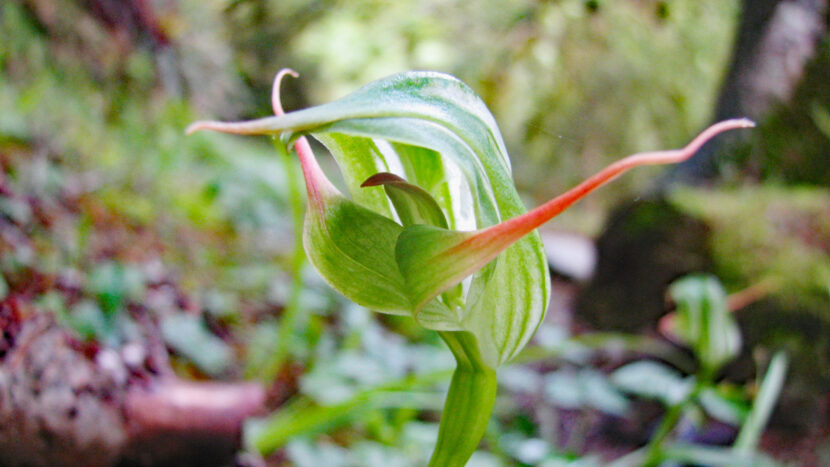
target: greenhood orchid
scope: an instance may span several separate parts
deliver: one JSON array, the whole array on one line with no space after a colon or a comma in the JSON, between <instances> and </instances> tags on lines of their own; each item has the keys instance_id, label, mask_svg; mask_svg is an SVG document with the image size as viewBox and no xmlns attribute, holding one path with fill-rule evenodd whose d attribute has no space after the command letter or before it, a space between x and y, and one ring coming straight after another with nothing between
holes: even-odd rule
<instances>
[{"instance_id":1,"label":"greenhood orchid","mask_svg":"<svg viewBox=\"0 0 830 467\"><path fill-rule=\"evenodd\" d=\"M196 122L187 132L206 129L239 134L265 134L279 137L284 147L294 146L304 174L308 203L303 238L307 255L324 280L352 301L378 312L410 316L423 326L438 331L459 362L450 387L431 466L463 466L478 444L489 419L496 392L495 368L513 358L527 344L544 317L550 294L548 268L540 238L535 229L601 185L629 169L641 165L675 163L687 159L708 140L722 131L753 126L745 118L713 124L683 149L636 154L616 162L568 192L527 213L512 182L510 161L496 122L480 98L466 84L448 75L431 72L407 72L378 80L334 102L285 114L279 103L279 83L286 70L275 79L273 99L274 117L236 123ZM350 197L340 192L321 170L304 135L312 136L325 146L338 163Z\"/></svg>"}]
</instances>

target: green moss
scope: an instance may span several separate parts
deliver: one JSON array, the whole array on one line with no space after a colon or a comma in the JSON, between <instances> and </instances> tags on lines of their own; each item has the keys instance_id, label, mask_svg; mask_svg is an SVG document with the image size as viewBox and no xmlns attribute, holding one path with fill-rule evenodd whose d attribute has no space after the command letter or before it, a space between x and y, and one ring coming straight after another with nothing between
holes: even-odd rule
<instances>
[{"instance_id":1,"label":"green moss","mask_svg":"<svg viewBox=\"0 0 830 467\"><path fill-rule=\"evenodd\" d=\"M815 310L830 317L830 223L830 190L818 188L788 188L775 186L714 190L680 189L671 196L672 203L685 212L706 222L712 230L710 244L718 276L734 291L765 281L775 286L771 296L787 307Z\"/></svg>"}]
</instances>

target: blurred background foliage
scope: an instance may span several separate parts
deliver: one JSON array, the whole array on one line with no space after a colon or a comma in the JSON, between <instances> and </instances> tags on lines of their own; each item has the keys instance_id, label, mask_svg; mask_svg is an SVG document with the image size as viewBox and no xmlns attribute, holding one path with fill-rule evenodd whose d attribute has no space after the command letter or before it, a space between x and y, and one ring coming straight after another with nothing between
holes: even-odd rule
<instances>
[{"instance_id":1,"label":"blurred background foliage","mask_svg":"<svg viewBox=\"0 0 830 467\"><path fill-rule=\"evenodd\" d=\"M346 2L269 2L238 1L231 7L232 36L241 49L240 70L254 89L258 104L255 115L267 114L270 78L276 63L289 63L301 73L298 106L330 101L369 81L405 69L430 69L451 73L474 87L496 116L514 160L518 187L537 203L559 193L619 156L650 148L678 146L709 120L728 58L739 11L737 1L663 2L585 2L580 0L553 2L503 1L484 2L406 1L393 3L368 1ZM636 174L589 203L607 208L614 198L644 184L649 174ZM588 211L570 215L570 225L598 229L598 218ZM263 22L250 29L252 18ZM293 93L287 87L288 106Z\"/></svg>"},{"instance_id":2,"label":"blurred background foliage","mask_svg":"<svg viewBox=\"0 0 830 467\"><path fill-rule=\"evenodd\" d=\"M612 161L636 151L680 146L709 121L724 77L740 13L738 0L523 1L149 0L5 0L0 6L0 141L2 238L0 296L30 300L87 339L115 348L148 337L144 319L154 321L179 373L195 378L263 380L277 418L252 425L246 433L250 448L278 452L268 459L276 465L420 465L434 437L443 381L452 362L435 337L403 319L372 314L345 302L304 265L294 234L302 203L296 195L297 166L278 158L267 141L212 134L183 135L184 127L198 118L242 119L270 115L271 79L280 68L293 67L301 76L284 84L283 101L288 111L332 100L371 80L405 69L433 69L457 75L481 95L499 122L512 157L517 185L530 206L541 203ZM653 354L690 374L689 355L651 335L573 337L566 305L574 285L562 282L550 316L522 364L505 369L503 397L475 465L596 465L642 444L660 406L643 398L628 399L607 373L632 355ZM821 80L797 96L798 107L777 112L764 129L762 143L746 152L752 170L733 179L826 184L830 133L830 95ZM597 235L611 206L647 190L660 169L643 169L598 192L552 223L553 228ZM721 420L741 420L756 386L747 379L718 386ZM827 67L830 44L823 42L815 67ZM816 235L820 260L826 261L828 236ZM644 378L664 376L666 369L639 369ZM709 201L691 197L689 203L705 207ZM775 264L787 262L780 248Z\"/></svg>"}]
</instances>

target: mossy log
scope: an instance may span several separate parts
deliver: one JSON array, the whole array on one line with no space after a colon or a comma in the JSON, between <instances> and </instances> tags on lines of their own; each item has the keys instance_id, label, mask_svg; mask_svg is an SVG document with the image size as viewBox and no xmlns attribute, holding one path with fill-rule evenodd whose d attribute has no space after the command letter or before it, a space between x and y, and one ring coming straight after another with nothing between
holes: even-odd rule
<instances>
[{"instance_id":1,"label":"mossy log","mask_svg":"<svg viewBox=\"0 0 830 467\"><path fill-rule=\"evenodd\" d=\"M770 186L758 186L730 189L705 189L679 188L664 197L636 200L613 213L606 230L598 240L598 263L595 275L580 292L577 301L577 315L595 328L639 332L655 328L660 317L671 308L665 301L666 286L677 277L694 272L708 272L718 277L730 293L745 292L736 316L741 324L745 343L745 359L757 347L788 349L794 360L791 373L794 379L814 389L830 387L830 190L823 188L790 188ZM751 376L751 362L745 362L746 371L738 371L745 378Z\"/></svg>"},{"instance_id":2,"label":"mossy log","mask_svg":"<svg viewBox=\"0 0 830 467\"><path fill-rule=\"evenodd\" d=\"M664 295L665 286L678 277L691 272L708 272L716 275L730 292L736 292L755 286L764 299L777 302L783 311L807 312L830 323L830 190L819 188L746 187L719 190L686 188L675 190L665 197L638 200L613 213L607 228L598 240L599 261L594 279L581 291L578 308L581 316L595 327L634 331L653 324L665 312Z\"/></svg>"}]
</instances>

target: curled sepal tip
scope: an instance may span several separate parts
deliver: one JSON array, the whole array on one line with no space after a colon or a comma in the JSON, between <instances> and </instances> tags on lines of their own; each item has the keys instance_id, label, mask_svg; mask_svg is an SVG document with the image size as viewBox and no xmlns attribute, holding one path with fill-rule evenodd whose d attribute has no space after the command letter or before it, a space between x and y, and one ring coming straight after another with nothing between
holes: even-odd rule
<instances>
[{"instance_id":1,"label":"curled sepal tip","mask_svg":"<svg viewBox=\"0 0 830 467\"><path fill-rule=\"evenodd\" d=\"M272 94L271 98L272 108L276 116L284 115L284 111L281 103L280 92L282 80L286 75L288 75L294 78L298 78L299 74L295 71L289 68L284 68L277 73L272 85Z\"/></svg>"},{"instance_id":2,"label":"curled sepal tip","mask_svg":"<svg viewBox=\"0 0 830 467\"><path fill-rule=\"evenodd\" d=\"M637 153L613 163L567 192L524 214L488 228L470 232L451 231L422 225L409 227L402 232L396 247L396 257L407 284L413 294L412 299L416 310L442 292L483 267L511 245L560 213L595 189L627 171L637 166L679 163L689 158L714 136L726 131L756 126L751 120L743 118L719 122L704 130L682 149Z\"/></svg>"},{"instance_id":3,"label":"curled sepal tip","mask_svg":"<svg viewBox=\"0 0 830 467\"><path fill-rule=\"evenodd\" d=\"M273 128L271 124L274 120L274 117L267 117L254 120L238 122L226 122L207 120L197 121L188 126L185 132L188 135L203 130L208 130L241 135L256 135L271 134L275 135L281 132ZM284 68L277 73L273 82L272 91L271 102L275 117L279 117L285 114L281 104L280 91L282 80L287 75L297 78L300 75L295 71L288 68Z\"/></svg>"}]
</instances>

